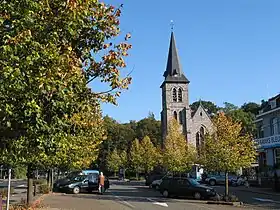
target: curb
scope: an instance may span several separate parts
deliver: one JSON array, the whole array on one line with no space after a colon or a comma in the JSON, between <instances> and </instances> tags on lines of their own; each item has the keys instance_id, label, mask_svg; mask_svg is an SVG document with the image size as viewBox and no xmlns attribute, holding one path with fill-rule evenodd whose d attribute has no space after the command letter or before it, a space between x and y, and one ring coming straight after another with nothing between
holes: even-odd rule
<instances>
[{"instance_id":1,"label":"curb","mask_svg":"<svg viewBox=\"0 0 280 210\"><path fill-rule=\"evenodd\" d=\"M242 206L242 203L240 202L233 202L219 201L207 201L206 204L212 204L219 205L223 205L238 206Z\"/></svg>"}]
</instances>

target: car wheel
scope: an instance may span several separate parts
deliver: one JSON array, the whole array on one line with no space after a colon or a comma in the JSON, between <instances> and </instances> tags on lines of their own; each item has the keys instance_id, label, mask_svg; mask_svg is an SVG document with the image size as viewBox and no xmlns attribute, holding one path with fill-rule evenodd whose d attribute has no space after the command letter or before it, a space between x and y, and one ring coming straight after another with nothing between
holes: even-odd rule
<instances>
[{"instance_id":1,"label":"car wheel","mask_svg":"<svg viewBox=\"0 0 280 210\"><path fill-rule=\"evenodd\" d=\"M73 193L75 194L79 194L80 192L80 188L77 186L76 185L73 189Z\"/></svg>"},{"instance_id":2,"label":"car wheel","mask_svg":"<svg viewBox=\"0 0 280 210\"><path fill-rule=\"evenodd\" d=\"M164 190L163 193L162 193L165 198L169 197L169 193L168 190Z\"/></svg>"},{"instance_id":3,"label":"car wheel","mask_svg":"<svg viewBox=\"0 0 280 210\"><path fill-rule=\"evenodd\" d=\"M194 198L197 200L200 200L201 198L201 194L199 192L195 192L194 194Z\"/></svg>"},{"instance_id":4,"label":"car wheel","mask_svg":"<svg viewBox=\"0 0 280 210\"><path fill-rule=\"evenodd\" d=\"M157 190L159 190L159 185L156 185L155 188Z\"/></svg>"},{"instance_id":5,"label":"car wheel","mask_svg":"<svg viewBox=\"0 0 280 210\"><path fill-rule=\"evenodd\" d=\"M212 186L216 185L216 181L215 180L211 180L210 179L209 184Z\"/></svg>"}]
</instances>

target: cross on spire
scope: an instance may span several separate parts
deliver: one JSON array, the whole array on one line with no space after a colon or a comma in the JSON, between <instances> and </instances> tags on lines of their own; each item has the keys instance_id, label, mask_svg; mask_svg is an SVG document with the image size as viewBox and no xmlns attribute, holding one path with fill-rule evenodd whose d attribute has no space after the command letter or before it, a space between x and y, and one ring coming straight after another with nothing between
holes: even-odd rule
<instances>
[{"instance_id":1,"label":"cross on spire","mask_svg":"<svg viewBox=\"0 0 280 210\"><path fill-rule=\"evenodd\" d=\"M170 24L171 28L172 33L174 29L174 23L172 19Z\"/></svg>"}]
</instances>

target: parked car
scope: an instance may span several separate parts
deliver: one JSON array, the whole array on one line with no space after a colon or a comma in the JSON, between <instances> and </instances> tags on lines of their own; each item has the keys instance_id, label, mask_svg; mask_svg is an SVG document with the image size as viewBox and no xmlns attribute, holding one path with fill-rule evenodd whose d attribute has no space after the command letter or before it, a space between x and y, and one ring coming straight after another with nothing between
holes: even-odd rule
<instances>
[{"instance_id":1,"label":"parked car","mask_svg":"<svg viewBox=\"0 0 280 210\"><path fill-rule=\"evenodd\" d=\"M155 188L153 189L159 190L159 187L162 181L162 177L161 179L155 180L154 180L150 186L150 188Z\"/></svg>"},{"instance_id":2,"label":"parked car","mask_svg":"<svg viewBox=\"0 0 280 210\"><path fill-rule=\"evenodd\" d=\"M208 175L208 176L205 180L205 182L212 186L221 184L225 184L225 175L221 174L223 175ZM228 178L229 184L232 184L234 180L238 179L237 178L237 176L233 175L229 175Z\"/></svg>"},{"instance_id":3,"label":"parked car","mask_svg":"<svg viewBox=\"0 0 280 210\"><path fill-rule=\"evenodd\" d=\"M199 200L203 198L208 199L216 196L216 192L214 189L207 186L202 185L195 180L196 179L188 178L178 178L180 177L170 178L163 178L162 182L159 187L160 192L164 197L177 196L185 196L192 197Z\"/></svg>"},{"instance_id":4,"label":"parked car","mask_svg":"<svg viewBox=\"0 0 280 210\"><path fill-rule=\"evenodd\" d=\"M151 174L145 177L146 180L145 185L147 186L151 186L152 182L155 180L160 180L163 176L164 178L165 174Z\"/></svg>"},{"instance_id":5,"label":"parked car","mask_svg":"<svg viewBox=\"0 0 280 210\"><path fill-rule=\"evenodd\" d=\"M78 176L78 175L82 175L97 174L97 176L99 175L99 171L97 170L82 170L80 171L74 171L70 173L65 177L57 180L55 181L53 186L54 190L54 191L58 191L60 186L63 185L67 184L70 180L71 179Z\"/></svg>"},{"instance_id":6,"label":"parked car","mask_svg":"<svg viewBox=\"0 0 280 210\"><path fill-rule=\"evenodd\" d=\"M99 187L99 180L98 182L99 175L97 174L90 174L88 175L79 175L69 178L69 181L66 183L60 185L59 187L59 191L68 193L72 193L77 194L81 192L88 192L97 191ZM105 181L104 190L106 191L109 187L109 181L105 176Z\"/></svg>"}]
</instances>

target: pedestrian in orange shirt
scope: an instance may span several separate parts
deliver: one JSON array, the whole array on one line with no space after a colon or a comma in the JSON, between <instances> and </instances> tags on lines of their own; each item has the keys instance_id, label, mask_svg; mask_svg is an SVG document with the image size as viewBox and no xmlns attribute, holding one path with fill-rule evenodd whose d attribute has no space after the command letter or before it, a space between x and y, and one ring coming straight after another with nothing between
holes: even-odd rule
<instances>
[{"instance_id":1,"label":"pedestrian in orange shirt","mask_svg":"<svg viewBox=\"0 0 280 210\"><path fill-rule=\"evenodd\" d=\"M103 194L104 190L105 178L102 171L101 173L100 171L99 180L99 193L102 194Z\"/></svg>"}]
</instances>

